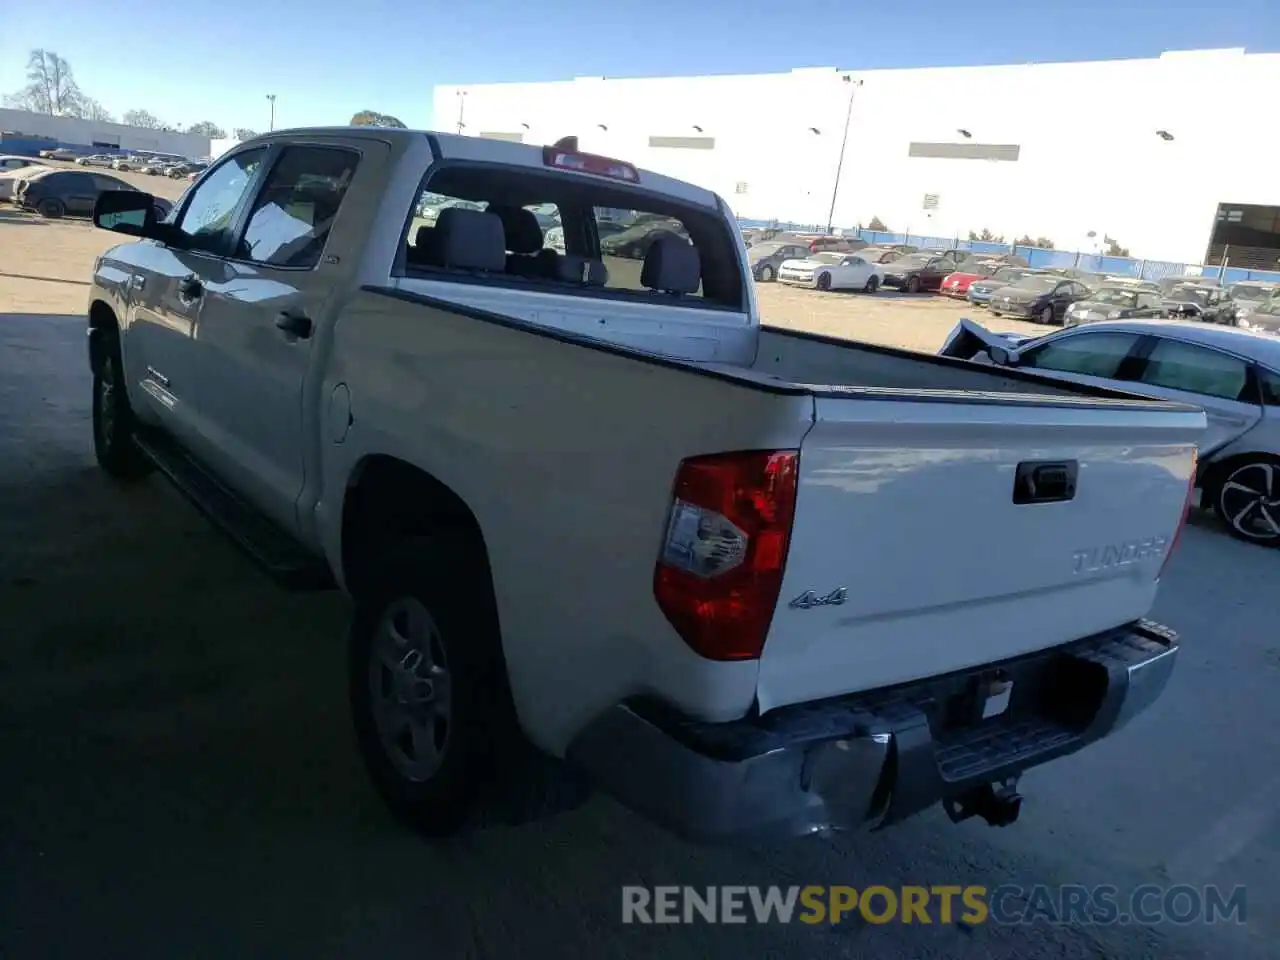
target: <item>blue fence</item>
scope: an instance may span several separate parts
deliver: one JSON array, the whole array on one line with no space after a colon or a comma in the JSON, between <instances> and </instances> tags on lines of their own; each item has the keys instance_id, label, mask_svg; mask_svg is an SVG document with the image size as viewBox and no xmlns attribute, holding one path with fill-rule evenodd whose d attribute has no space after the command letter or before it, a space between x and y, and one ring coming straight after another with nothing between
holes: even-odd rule
<instances>
[{"instance_id":1,"label":"blue fence","mask_svg":"<svg viewBox=\"0 0 1280 960\"><path fill-rule=\"evenodd\" d=\"M0 154L7 154L37 158L41 150L62 149L69 149L80 155L106 154L110 155L127 153L119 147L93 146L50 138L32 137L15 134L1 134L0 139Z\"/></svg>"},{"instance_id":2,"label":"blue fence","mask_svg":"<svg viewBox=\"0 0 1280 960\"><path fill-rule=\"evenodd\" d=\"M1280 272L1247 269L1108 256L1073 251L1051 250L1031 246L844 228L840 232L846 236L856 236L872 244L909 244L923 249L953 249L970 250L976 253L1013 253L1024 258L1033 267L1073 268L1088 272L1155 280L1171 276L1205 277L1217 279L1224 284L1252 280L1280 282ZM826 232L825 225L806 224L740 219L742 227L770 228L799 232Z\"/></svg>"}]
</instances>

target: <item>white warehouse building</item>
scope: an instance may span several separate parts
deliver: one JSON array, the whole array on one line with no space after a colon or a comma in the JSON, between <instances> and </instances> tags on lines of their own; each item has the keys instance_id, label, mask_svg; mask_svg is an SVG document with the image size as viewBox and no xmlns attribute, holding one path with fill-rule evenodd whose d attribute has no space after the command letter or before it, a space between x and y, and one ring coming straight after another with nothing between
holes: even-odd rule
<instances>
[{"instance_id":1,"label":"white warehouse building","mask_svg":"<svg viewBox=\"0 0 1280 960\"><path fill-rule=\"evenodd\" d=\"M105 148L115 150L146 150L180 155L195 158L209 156L210 139L202 135L129 126L124 124L50 115L0 107L0 145L5 141L35 144L37 140L48 140L51 147L65 146L77 149Z\"/></svg>"},{"instance_id":2,"label":"white warehouse building","mask_svg":"<svg viewBox=\"0 0 1280 960\"><path fill-rule=\"evenodd\" d=\"M567 81L436 87L432 114L437 129L537 144L576 134L582 148L689 180L720 193L740 218L850 227L878 219L891 231L962 239L985 229L1006 238L1050 238L1058 249L1097 252L1107 237L1143 259L1218 263L1225 252L1238 265L1274 270L1280 253L1280 180L1275 165L1280 140L1258 95L1280 89L1280 55L1225 49L1166 53L1153 59L863 71L811 67L780 74L628 79L581 77ZM845 156L835 191L842 142Z\"/></svg>"}]
</instances>

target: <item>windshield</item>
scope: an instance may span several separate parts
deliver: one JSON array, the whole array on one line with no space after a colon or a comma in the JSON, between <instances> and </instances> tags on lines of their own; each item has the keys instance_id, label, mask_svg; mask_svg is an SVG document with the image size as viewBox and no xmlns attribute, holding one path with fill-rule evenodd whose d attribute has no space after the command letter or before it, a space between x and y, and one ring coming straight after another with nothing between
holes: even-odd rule
<instances>
[{"instance_id":1,"label":"windshield","mask_svg":"<svg viewBox=\"0 0 1280 960\"><path fill-rule=\"evenodd\" d=\"M1021 289L1038 292L1046 292L1052 290L1060 281L1058 277L1037 275L1031 275L1020 278L1015 285Z\"/></svg>"},{"instance_id":2,"label":"windshield","mask_svg":"<svg viewBox=\"0 0 1280 960\"><path fill-rule=\"evenodd\" d=\"M1275 289L1255 284L1236 284L1231 287L1232 296L1236 299L1246 300L1261 301L1269 299Z\"/></svg>"},{"instance_id":3,"label":"windshield","mask_svg":"<svg viewBox=\"0 0 1280 960\"><path fill-rule=\"evenodd\" d=\"M845 254L830 252L822 252L811 255L809 259L832 264L839 264L844 258Z\"/></svg>"},{"instance_id":4,"label":"windshield","mask_svg":"<svg viewBox=\"0 0 1280 960\"><path fill-rule=\"evenodd\" d=\"M1179 301L1186 301L1195 303L1199 305L1203 305L1207 304L1209 291L1202 289L1186 287L1175 288L1170 295L1171 299Z\"/></svg>"},{"instance_id":5,"label":"windshield","mask_svg":"<svg viewBox=\"0 0 1280 960\"><path fill-rule=\"evenodd\" d=\"M750 248L751 258L762 258L771 256L789 244L777 242L762 242L764 243L753 244Z\"/></svg>"},{"instance_id":6,"label":"windshield","mask_svg":"<svg viewBox=\"0 0 1280 960\"><path fill-rule=\"evenodd\" d=\"M1012 284L1030 274L1029 270L1011 267L1000 267L992 276L992 280L1001 281Z\"/></svg>"},{"instance_id":7,"label":"windshield","mask_svg":"<svg viewBox=\"0 0 1280 960\"><path fill-rule=\"evenodd\" d=\"M894 268L906 269L922 268L933 258L929 255L917 254L904 256L894 262Z\"/></svg>"},{"instance_id":8,"label":"windshield","mask_svg":"<svg viewBox=\"0 0 1280 960\"><path fill-rule=\"evenodd\" d=\"M1090 299L1097 302L1127 307L1137 305L1137 291L1116 288L1101 288Z\"/></svg>"}]
</instances>

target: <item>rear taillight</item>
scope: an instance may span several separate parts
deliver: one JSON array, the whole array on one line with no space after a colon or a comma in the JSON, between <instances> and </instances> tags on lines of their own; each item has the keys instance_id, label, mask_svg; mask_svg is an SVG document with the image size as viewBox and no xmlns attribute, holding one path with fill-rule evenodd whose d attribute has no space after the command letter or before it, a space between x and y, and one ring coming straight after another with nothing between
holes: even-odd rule
<instances>
[{"instance_id":1,"label":"rear taillight","mask_svg":"<svg viewBox=\"0 0 1280 960\"><path fill-rule=\"evenodd\" d=\"M1189 517L1189 513L1194 500L1197 481L1198 455L1197 451L1193 450L1192 454L1190 475L1182 512L1181 518L1172 539L1157 577L1157 581L1162 577L1180 541L1181 536Z\"/></svg>"},{"instance_id":2,"label":"rear taillight","mask_svg":"<svg viewBox=\"0 0 1280 960\"><path fill-rule=\"evenodd\" d=\"M673 499L654 580L654 590L659 607L682 638L699 656L718 661L750 660L760 657L779 595L792 526L797 488L798 451L750 451L689 458L680 464L673 490Z\"/></svg>"}]
</instances>

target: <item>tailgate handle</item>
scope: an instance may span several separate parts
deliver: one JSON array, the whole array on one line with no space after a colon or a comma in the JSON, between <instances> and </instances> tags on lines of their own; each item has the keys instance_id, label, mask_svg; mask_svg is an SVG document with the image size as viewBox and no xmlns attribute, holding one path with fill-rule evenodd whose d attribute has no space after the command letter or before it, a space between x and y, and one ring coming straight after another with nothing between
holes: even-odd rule
<instances>
[{"instance_id":1,"label":"tailgate handle","mask_svg":"<svg viewBox=\"0 0 1280 960\"><path fill-rule=\"evenodd\" d=\"M1071 501L1075 495L1078 473L1078 461L1031 461L1018 464L1015 475L1013 503L1020 504L1049 503Z\"/></svg>"}]
</instances>

